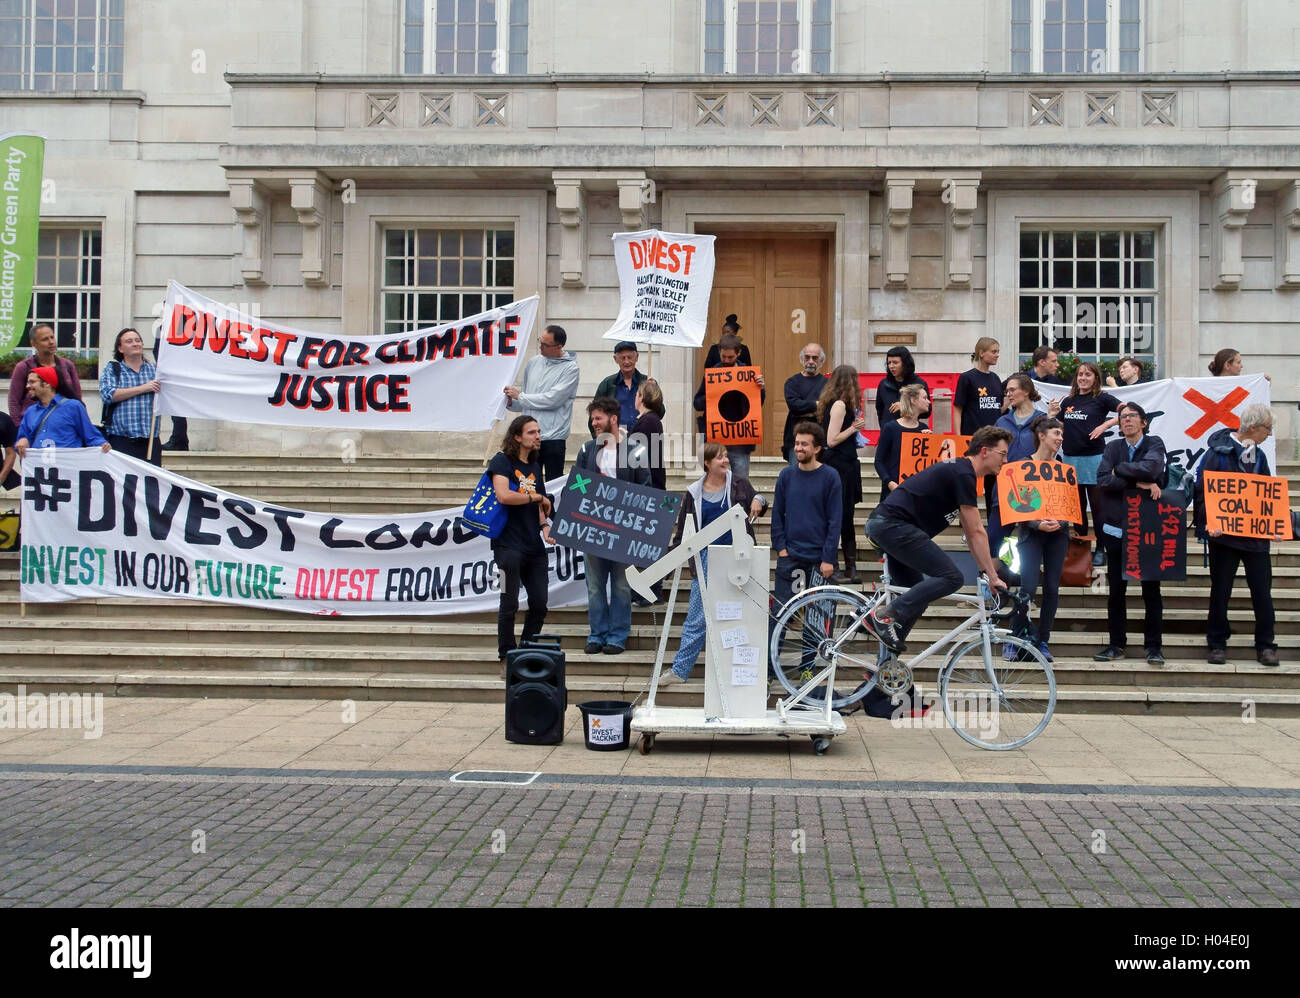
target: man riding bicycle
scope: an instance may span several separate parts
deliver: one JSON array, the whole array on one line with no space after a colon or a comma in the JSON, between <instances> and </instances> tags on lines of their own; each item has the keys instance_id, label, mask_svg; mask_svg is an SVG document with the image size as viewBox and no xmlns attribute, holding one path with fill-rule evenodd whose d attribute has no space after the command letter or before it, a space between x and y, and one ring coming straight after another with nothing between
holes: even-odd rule
<instances>
[{"instance_id":1,"label":"man riding bicycle","mask_svg":"<svg viewBox=\"0 0 1300 998\"><path fill-rule=\"evenodd\" d=\"M977 508L976 481L986 476L995 476L1006 461L1013 434L999 427L984 426L973 434L965 457L936 464L904 480L870 516L865 529L869 540L888 556L891 579L896 584L910 586L908 591L883 608L872 610L863 623L895 655L907 650L903 639L932 602L955 592L964 584L959 566L931 539L959 518L968 548L993 588L1006 590L1007 584L998 575L998 564L990 553L987 536Z\"/></svg>"}]
</instances>

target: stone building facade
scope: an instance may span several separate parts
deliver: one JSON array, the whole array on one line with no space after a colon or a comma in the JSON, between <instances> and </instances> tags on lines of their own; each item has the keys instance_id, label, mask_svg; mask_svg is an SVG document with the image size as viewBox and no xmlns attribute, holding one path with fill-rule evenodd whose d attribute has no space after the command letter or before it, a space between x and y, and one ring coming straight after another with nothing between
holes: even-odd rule
<instances>
[{"instance_id":1,"label":"stone building facade","mask_svg":"<svg viewBox=\"0 0 1300 998\"><path fill-rule=\"evenodd\" d=\"M719 236L711 327L735 311L758 361L776 383L797 369L796 351L808 338L822 341L834 362L878 372L889 344L909 343L923 372L961 372L978 336L1000 340L1005 374L1048 334L1059 347L1110 360L1131 352L1153 362L1158 376L1199 375L1222 345L1243 351L1247 371L1270 371L1280 436L1296 436L1300 284L1300 9L1287 0L667 0L658 4L580 0L3 0L0 24L0 130L35 130L48 136L39 308L59 318L61 344L107 354L119 326L152 324L169 278L289 325L327 332L379 333L455 317L496 301L541 294L544 320L564 325L581 360L583 394L614 368L603 334L619 310L610 235L647 227ZM641 355L669 399L668 429L686 432L701 357L693 351L654 349ZM367 436L362 448L479 453L481 440ZM333 446L332 436L245 427L239 437L257 448ZM196 431L197 446L232 447L221 424ZM785 408L770 398L768 427L779 428Z\"/></svg>"}]
</instances>

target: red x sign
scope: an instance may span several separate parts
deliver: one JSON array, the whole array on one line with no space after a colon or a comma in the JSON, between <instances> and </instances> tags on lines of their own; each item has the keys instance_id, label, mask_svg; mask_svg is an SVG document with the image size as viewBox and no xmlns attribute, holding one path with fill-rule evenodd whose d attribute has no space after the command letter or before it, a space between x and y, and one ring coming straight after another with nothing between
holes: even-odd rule
<instances>
[{"instance_id":1,"label":"red x sign","mask_svg":"<svg viewBox=\"0 0 1300 998\"><path fill-rule=\"evenodd\" d=\"M1191 439L1197 439L1220 422L1229 429L1238 429L1241 420L1232 411L1236 405L1248 398L1248 392L1243 388L1238 386L1219 402L1215 402L1194 389L1189 389L1184 395L1185 399L1206 413L1185 431Z\"/></svg>"}]
</instances>

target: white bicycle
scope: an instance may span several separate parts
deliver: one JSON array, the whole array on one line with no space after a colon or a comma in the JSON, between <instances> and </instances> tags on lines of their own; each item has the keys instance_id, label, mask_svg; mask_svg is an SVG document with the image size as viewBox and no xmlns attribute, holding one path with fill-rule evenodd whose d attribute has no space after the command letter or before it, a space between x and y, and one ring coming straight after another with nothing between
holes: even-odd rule
<instances>
[{"instance_id":1,"label":"white bicycle","mask_svg":"<svg viewBox=\"0 0 1300 998\"><path fill-rule=\"evenodd\" d=\"M938 673L938 695L946 722L965 740L981 748L1005 751L1023 746L1043 731L1051 720L1056 702L1056 684L1052 668L1037 647L997 626L994 616L1000 608L1000 599L981 576L976 597L956 592L944 599L973 607L970 617L906 662L889 652L863 624L867 613L908 590L891 584L887 571L870 593L833 586L818 586L796 595L778 611L771 637L771 662L777 678L790 693L825 704L827 681L839 669L860 670L864 681L847 695L830 688L831 705L835 710L857 702L877 687L897 702L912 686L914 670L921 663L943 650L944 657Z\"/></svg>"}]
</instances>

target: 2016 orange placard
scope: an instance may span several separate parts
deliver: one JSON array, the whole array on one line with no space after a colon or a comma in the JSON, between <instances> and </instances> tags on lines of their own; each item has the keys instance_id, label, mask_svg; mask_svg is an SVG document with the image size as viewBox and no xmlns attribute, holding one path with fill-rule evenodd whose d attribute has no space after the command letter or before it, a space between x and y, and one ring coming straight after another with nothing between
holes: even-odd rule
<instances>
[{"instance_id":1,"label":"2016 orange placard","mask_svg":"<svg viewBox=\"0 0 1300 998\"><path fill-rule=\"evenodd\" d=\"M757 367L732 366L708 368L704 371L705 389L705 440L729 445L762 444L762 396L757 381L760 372Z\"/></svg>"},{"instance_id":2,"label":"2016 orange placard","mask_svg":"<svg viewBox=\"0 0 1300 998\"><path fill-rule=\"evenodd\" d=\"M1287 478L1208 470L1203 473L1207 530L1218 530L1234 536L1275 540L1293 539Z\"/></svg>"},{"instance_id":3,"label":"2016 orange placard","mask_svg":"<svg viewBox=\"0 0 1300 998\"><path fill-rule=\"evenodd\" d=\"M998 476L998 496L1001 521L1005 524L1031 520L1052 519L1067 523L1080 523L1082 519L1077 476L1074 468L1059 461L1018 460L1004 465Z\"/></svg>"}]
</instances>

